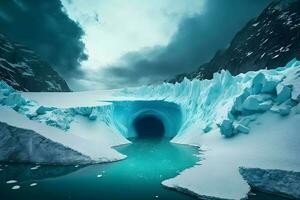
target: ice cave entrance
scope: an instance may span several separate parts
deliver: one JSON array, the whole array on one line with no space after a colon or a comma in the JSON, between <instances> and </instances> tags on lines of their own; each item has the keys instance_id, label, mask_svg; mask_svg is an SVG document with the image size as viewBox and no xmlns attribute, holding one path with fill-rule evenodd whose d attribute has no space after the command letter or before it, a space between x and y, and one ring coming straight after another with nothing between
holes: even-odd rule
<instances>
[{"instance_id":1,"label":"ice cave entrance","mask_svg":"<svg viewBox=\"0 0 300 200\"><path fill-rule=\"evenodd\" d=\"M113 101L113 113L114 125L117 129L124 137L129 138L162 138L164 137L171 138L177 135L180 131L182 125L183 119L182 109L178 104L161 100L144 100L140 101Z\"/></svg>"},{"instance_id":2,"label":"ice cave entrance","mask_svg":"<svg viewBox=\"0 0 300 200\"><path fill-rule=\"evenodd\" d=\"M154 115L144 115L138 117L134 120L133 125L137 134L137 137L140 138L159 138L164 136L165 132L165 128L163 123L159 118Z\"/></svg>"}]
</instances>

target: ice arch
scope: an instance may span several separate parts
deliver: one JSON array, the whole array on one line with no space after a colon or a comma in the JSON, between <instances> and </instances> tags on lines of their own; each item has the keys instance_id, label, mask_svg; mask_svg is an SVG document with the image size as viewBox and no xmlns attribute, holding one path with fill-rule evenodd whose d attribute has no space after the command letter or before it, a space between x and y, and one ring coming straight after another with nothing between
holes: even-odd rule
<instances>
[{"instance_id":1,"label":"ice arch","mask_svg":"<svg viewBox=\"0 0 300 200\"><path fill-rule=\"evenodd\" d=\"M137 120L149 117L150 118L154 118L158 120L162 123L164 129L163 136L168 137L173 137L177 134L181 127L182 121L182 112L180 106L174 103L165 101L157 100L158 101L121 101L113 102L113 111L112 113L113 123L116 128L121 134L127 138L139 136L136 125Z\"/></svg>"}]
</instances>

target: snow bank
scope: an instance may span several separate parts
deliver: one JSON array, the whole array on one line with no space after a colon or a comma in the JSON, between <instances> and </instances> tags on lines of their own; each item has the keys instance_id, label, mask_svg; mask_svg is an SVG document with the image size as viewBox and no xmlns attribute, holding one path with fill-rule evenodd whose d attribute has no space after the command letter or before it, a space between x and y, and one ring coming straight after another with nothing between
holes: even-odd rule
<instances>
[{"instance_id":1,"label":"snow bank","mask_svg":"<svg viewBox=\"0 0 300 200\"><path fill-rule=\"evenodd\" d=\"M104 141L99 144L93 137L85 138L84 134L90 131L88 123L82 121L81 128L74 129L72 127L77 125L78 120L76 119L67 133L59 128L52 127L42 123L28 119L27 117L18 113L13 110L3 106L0 106L0 113L1 129L5 131L3 137L0 138L1 160L4 161L14 161L19 162L23 161L36 162L40 162L50 164L60 164L83 163L83 164L92 163L106 162L120 160L126 157L110 147L114 145ZM68 156L55 157L54 153L65 150L67 152L72 152L78 156L73 156L73 162L69 154ZM98 130L104 130L112 135L113 138L114 133L108 128L106 128L102 123L97 124L103 129L98 128ZM50 151L46 151L40 150L40 154L31 151L37 150L44 147ZM116 142L121 144L127 142L119 138ZM100 132L98 135L98 140L105 138ZM40 140L44 142L44 145L38 146ZM19 133L20 140L16 140ZM15 128L6 129L7 126ZM24 148L24 151L18 148ZM53 148L53 152L51 153L51 148ZM31 156L37 154L39 156ZM26 130L25 133L21 131ZM13 157L15 153L17 156ZM51 155L54 156L52 159Z\"/></svg>"},{"instance_id":2,"label":"snow bank","mask_svg":"<svg viewBox=\"0 0 300 200\"><path fill-rule=\"evenodd\" d=\"M300 115L294 113L293 109L291 114L284 118L275 113L269 112L265 113L258 117L256 121L250 126L251 130L249 134L242 134L229 138L222 137L219 130L215 130L208 134L200 134L195 131L198 127L191 127L189 135L183 136L176 141L185 144L191 144L198 145L204 149L203 155L204 159L197 165L180 173L178 177L164 181L163 184L169 187L180 188L184 189L208 198L239 199L245 198L250 189L249 185L243 178L239 172L239 167L270 169L279 169L289 171L300 171L300 160L298 155L300 151L299 141L300 141L299 126ZM289 193L285 195L293 195Z\"/></svg>"},{"instance_id":3,"label":"snow bank","mask_svg":"<svg viewBox=\"0 0 300 200\"><path fill-rule=\"evenodd\" d=\"M1 136L0 144L1 148L0 157L0 161L11 162L11 161L24 162L29 162L49 164L68 164L89 163L93 162L90 157L84 155L74 150L64 146L59 143L56 143L47 138L43 137L35 132L31 130L13 127L1 122L0 123L0 138Z\"/></svg>"}]
</instances>

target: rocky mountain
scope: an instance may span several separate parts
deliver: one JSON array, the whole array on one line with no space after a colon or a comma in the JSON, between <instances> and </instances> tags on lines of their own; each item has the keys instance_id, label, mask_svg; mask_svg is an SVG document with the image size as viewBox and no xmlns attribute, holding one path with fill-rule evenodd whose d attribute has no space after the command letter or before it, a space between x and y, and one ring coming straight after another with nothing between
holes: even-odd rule
<instances>
[{"instance_id":1,"label":"rocky mountain","mask_svg":"<svg viewBox=\"0 0 300 200\"><path fill-rule=\"evenodd\" d=\"M45 91L70 91L70 89L65 81L60 76L57 72L53 70L51 66L45 62L40 60L40 58L31 50L22 45L9 41L5 35L1 34L0 35L0 80L4 80L7 84L18 90L23 91L32 91L36 92Z\"/></svg>"},{"instance_id":2,"label":"rocky mountain","mask_svg":"<svg viewBox=\"0 0 300 200\"><path fill-rule=\"evenodd\" d=\"M256 18L247 23L245 27L239 32L236 35L227 49L218 51L211 61L202 65L195 71L191 73L179 74L173 79L168 81L173 83L182 81L186 76L189 80L195 78L202 79L212 79L213 73L223 69L228 69L233 75L265 68L276 68L280 66L284 66L286 63L294 58L300 59L300 0L275 0Z\"/></svg>"}]
</instances>

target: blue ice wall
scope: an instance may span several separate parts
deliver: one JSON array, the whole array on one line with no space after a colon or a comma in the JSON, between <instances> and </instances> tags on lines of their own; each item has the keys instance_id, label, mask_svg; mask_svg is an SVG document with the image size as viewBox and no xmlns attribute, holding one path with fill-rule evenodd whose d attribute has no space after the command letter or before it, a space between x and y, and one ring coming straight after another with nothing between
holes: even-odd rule
<instances>
[{"instance_id":1,"label":"blue ice wall","mask_svg":"<svg viewBox=\"0 0 300 200\"><path fill-rule=\"evenodd\" d=\"M119 101L113 102L113 112L112 114L114 126L119 130L121 134L128 138L138 136L134 126L134 121L138 118L145 116L152 116L157 118L161 120L164 126L165 130L164 137L173 137L177 134L181 127L182 121L182 112L180 106L175 103L165 101L161 100L156 100L152 101Z\"/></svg>"},{"instance_id":2,"label":"blue ice wall","mask_svg":"<svg viewBox=\"0 0 300 200\"><path fill-rule=\"evenodd\" d=\"M33 120L67 131L76 115L84 116L93 121L101 121L127 138L138 136L133 123L137 118L145 116L152 116L161 120L164 125L165 131L165 136L169 137L186 135L186 133L190 132L189 128L196 124L197 131L201 133L208 133L212 130L219 128L224 136L231 136L237 134L233 130L245 133L250 131L248 125L252 118L244 119L245 115L257 115L256 110L260 113L268 111L277 112L281 115L285 116L289 114L291 108L300 102L300 92L299 75L300 61L293 60L284 67L271 70L262 70L255 72L250 72L233 76L227 71L222 71L219 73L215 73L213 79L209 80L199 80L195 79L191 81L186 79L180 83L174 84L165 83L160 85L153 85L119 90L114 94L120 101L112 101L104 106L83 106L68 108L64 108L46 107L34 101L24 98L21 93L12 89L5 83L0 80L0 105L9 107Z\"/></svg>"}]
</instances>

